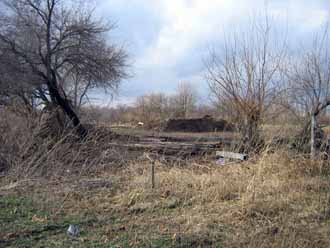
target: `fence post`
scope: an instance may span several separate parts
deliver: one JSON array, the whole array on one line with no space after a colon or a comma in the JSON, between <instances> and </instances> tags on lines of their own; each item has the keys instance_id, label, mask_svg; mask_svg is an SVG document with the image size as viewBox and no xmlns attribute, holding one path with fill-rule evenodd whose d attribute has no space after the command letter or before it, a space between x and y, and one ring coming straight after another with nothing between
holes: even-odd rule
<instances>
[{"instance_id":1,"label":"fence post","mask_svg":"<svg viewBox=\"0 0 330 248\"><path fill-rule=\"evenodd\" d=\"M156 188L155 187L155 161L151 161L151 181L152 189Z\"/></svg>"},{"instance_id":2,"label":"fence post","mask_svg":"<svg viewBox=\"0 0 330 248\"><path fill-rule=\"evenodd\" d=\"M150 172L151 176L151 186L153 190L155 187L155 160L150 158L150 156L146 153L144 153L144 156L149 160L151 164L149 165L151 165L150 168L151 169L150 171L151 173Z\"/></svg>"}]
</instances>

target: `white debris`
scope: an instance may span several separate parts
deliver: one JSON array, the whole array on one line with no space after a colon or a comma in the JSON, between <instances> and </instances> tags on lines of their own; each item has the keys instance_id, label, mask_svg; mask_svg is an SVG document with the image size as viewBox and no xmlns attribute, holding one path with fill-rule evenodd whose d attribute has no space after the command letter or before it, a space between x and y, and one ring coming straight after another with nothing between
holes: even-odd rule
<instances>
[{"instance_id":1,"label":"white debris","mask_svg":"<svg viewBox=\"0 0 330 248\"><path fill-rule=\"evenodd\" d=\"M222 157L220 158L216 161L217 166L218 165L225 165L225 158Z\"/></svg>"},{"instance_id":2,"label":"white debris","mask_svg":"<svg viewBox=\"0 0 330 248\"><path fill-rule=\"evenodd\" d=\"M73 225L71 223L67 231L67 234L74 237L78 236L80 232L79 229L80 228L76 225Z\"/></svg>"}]
</instances>

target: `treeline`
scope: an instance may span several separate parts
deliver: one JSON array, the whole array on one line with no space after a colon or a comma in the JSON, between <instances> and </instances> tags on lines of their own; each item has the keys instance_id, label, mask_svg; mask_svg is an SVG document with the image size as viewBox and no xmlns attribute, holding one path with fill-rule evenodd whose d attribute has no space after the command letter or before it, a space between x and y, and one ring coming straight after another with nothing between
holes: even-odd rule
<instances>
[{"instance_id":1,"label":"treeline","mask_svg":"<svg viewBox=\"0 0 330 248\"><path fill-rule=\"evenodd\" d=\"M106 125L128 124L135 125L139 122L143 122L146 127L159 127L166 121L171 118L198 118L206 115L219 116L216 108L208 103L204 103L200 101L198 93L193 85L187 82L183 82L178 84L175 94L155 93L148 94L137 97L134 103L129 105L121 104L115 107L96 107L98 106L83 108L83 112L88 122L93 121L99 121Z\"/></svg>"}]
</instances>

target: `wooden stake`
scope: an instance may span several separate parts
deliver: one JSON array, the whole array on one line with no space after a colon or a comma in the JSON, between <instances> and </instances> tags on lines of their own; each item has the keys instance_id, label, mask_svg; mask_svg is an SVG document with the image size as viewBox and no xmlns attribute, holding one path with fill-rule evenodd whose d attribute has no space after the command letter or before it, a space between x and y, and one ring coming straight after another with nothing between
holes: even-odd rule
<instances>
[{"instance_id":1,"label":"wooden stake","mask_svg":"<svg viewBox=\"0 0 330 248\"><path fill-rule=\"evenodd\" d=\"M155 187L155 163L153 160L151 163L151 179L152 189L156 188Z\"/></svg>"},{"instance_id":2,"label":"wooden stake","mask_svg":"<svg viewBox=\"0 0 330 248\"><path fill-rule=\"evenodd\" d=\"M144 153L144 156L150 161L151 165L151 184L153 190L155 187L155 161L153 159L152 160L148 154Z\"/></svg>"}]
</instances>

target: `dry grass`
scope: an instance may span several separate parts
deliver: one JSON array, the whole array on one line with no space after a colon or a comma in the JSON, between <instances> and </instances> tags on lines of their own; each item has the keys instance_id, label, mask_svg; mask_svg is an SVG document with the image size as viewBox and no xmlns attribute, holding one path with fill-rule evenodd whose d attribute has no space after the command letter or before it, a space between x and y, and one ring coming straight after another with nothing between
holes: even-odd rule
<instances>
[{"instance_id":1,"label":"dry grass","mask_svg":"<svg viewBox=\"0 0 330 248\"><path fill-rule=\"evenodd\" d=\"M280 149L264 152L244 163L221 166L216 165L212 159L188 160L170 166L164 162L156 161L156 188L151 190L150 181L150 164L142 157L132 162L127 160L128 153L114 150L106 146L103 134L95 134L82 143L67 142L69 135L56 142L44 141L30 159L18 159L20 151L26 149L33 134L25 132L23 127L11 128L3 124L3 128L11 131L1 136L4 143L0 150L11 164L10 175L0 179L0 195L22 196L33 199L39 208L49 213L48 220L54 221L62 216L74 216L81 221L85 234L82 241L75 247L89 247L97 242L93 247L266 247L330 247L330 165L325 161L310 161L301 156ZM52 233L47 238L57 244L54 240L62 239L63 235ZM85 223L85 219L93 220L92 224ZM41 241L35 240L34 247ZM10 141L16 135L18 140ZM68 223L62 221L60 227ZM53 247L63 247L63 242L59 245ZM3 237L9 237L7 232Z\"/></svg>"},{"instance_id":2,"label":"dry grass","mask_svg":"<svg viewBox=\"0 0 330 248\"><path fill-rule=\"evenodd\" d=\"M330 243L327 237L330 233L330 208L329 194L330 182L322 164L309 162L299 158L291 159L290 155L285 152L277 152L276 154L266 155L253 163L240 164L217 168L211 164L207 167L192 164L190 168L167 168L158 163L156 178L157 185L155 190L150 189L150 179L148 166L139 164L130 167L128 174L131 176L126 190L115 196L116 209L127 209L142 216L140 226L149 225L153 228L161 224L173 235L183 238L188 237L194 237L202 243L207 241L214 244L218 241L226 247L329 247ZM165 209L171 209L166 215L161 214L155 217L152 213L161 211Z\"/></svg>"},{"instance_id":3,"label":"dry grass","mask_svg":"<svg viewBox=\"0 0 330 248\"><path fill-rule=\"evenodd\" d=\"M23 118L18 116L12 112L0 109L0 177L4 176L13 180L29 179L38 177L49 178L67 177L72 175L79 176L95 174L105 170L109 168L121 166L129 161L128 151L115 149L109 145L112 139L117 138L115 134L111 133L109 129L89 127L90 131L88 137L82 141L76 134L75 131L69 128L63 132L62 136L54 138L53 136L43 137L38 136L39 121L37 117Z\"/></svg>"},{"instance_id":4,"label":"dry grass","mask_svg":"<svg viewBox=\"0 0 330 248\"><path fill-rule=\"evenodd\" d=\"M329 247L330 221L330 182L328 174L328 165L320 162L311 162L302 158L292 156L283 150L272 154L266 153L260 157L244 163L219 167L212 162L200 164L191 160L186 167L169 167L159 162L156 163L156 189L150 189L150 165L142 159L116 172L100 174L94 178L88 177L79 177L50 182L23 184L20 191L16 184L6 188L2 186L1 191L11 194L15 191L49 203L55 202L61 206L54 210L53 216L61 210L69 215L78 216L83 219L96 215L92 235L85 238L96 241L95 233L102 236L102 244L109 245L115 243L135 247L147 247L156 240L167 240L152 247L195 247ZM103 180L110 182L110 188L97 184ZM128 243L121 243L123 236ZM111 222L110 218L116 218L116 222Z\"/></svg>"}]
</instances>

